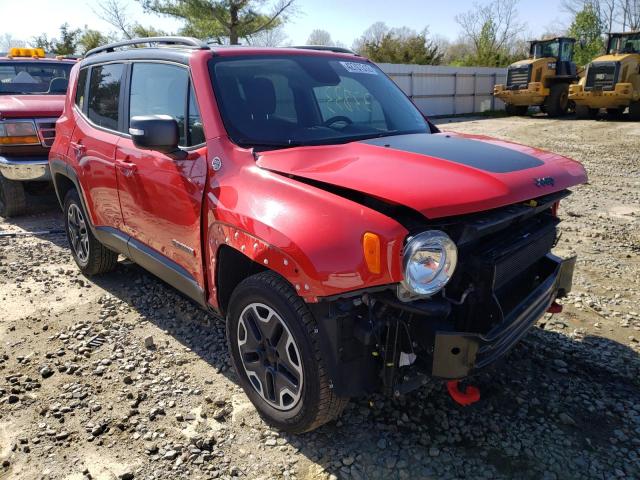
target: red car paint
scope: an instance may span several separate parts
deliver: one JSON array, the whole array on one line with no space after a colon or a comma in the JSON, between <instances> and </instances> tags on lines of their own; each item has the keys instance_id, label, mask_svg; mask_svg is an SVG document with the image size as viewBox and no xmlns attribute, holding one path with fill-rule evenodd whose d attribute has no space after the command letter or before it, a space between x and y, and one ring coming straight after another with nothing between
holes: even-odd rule
<instances>
[{"instance_id":1,"label":"red car paint","mask_svg":"<svg viewBox=\"0 0 640 480\"><path fill-rule=\"evenodd\" d=\"M58 117L63 111L65 95L0 95L0 118L26 118L49 117Z\"/></svg>"},{"instance_id":2,"label":"red car paint","mask_svg":"<svg viewBox=\"0 0 640 480\"><path fill-rule=\"evenodd\" d=\"M379 212L290 177L297 176L341 186L414 209L433 219L487 210L519 202L586 182L586 173L579 163L552 153L480 136L466 137L525 153L543 162L539 167L508 173L490 173L439 158L381 148L356 142L343 145L303 147L259 153L257 160L251 150L237 146L228 138L217 106L207 64L214 53L203 49L192 52L189 64L206 136L206 146L190 152L185 160L175 160L162 153L137 150L128 138L91 127L74 108L77 67L73 70L64 112L58 123L58 135L49 158L64 159L76 173L92 225L115 228L134 237L187 270L206 293L209 306L219 308L216 263L219 249L224 244L285 277L307 302L366 287L396 283L402 280L401 251L408 231L397 222ZM361 243L364 232L376 232L382 240L382 273L372 275L366 266ZM329 55L354 58L350 55L291 49L266 49L245 48L216 50L218 56L251 55ZM554 176L556 183L542 190L534 184L536 178ZM171 243L174 238L193 249L192 256ZM213 170L212 160L217 157L223 162L220 171Z\"/></svg>"}]
</instances>

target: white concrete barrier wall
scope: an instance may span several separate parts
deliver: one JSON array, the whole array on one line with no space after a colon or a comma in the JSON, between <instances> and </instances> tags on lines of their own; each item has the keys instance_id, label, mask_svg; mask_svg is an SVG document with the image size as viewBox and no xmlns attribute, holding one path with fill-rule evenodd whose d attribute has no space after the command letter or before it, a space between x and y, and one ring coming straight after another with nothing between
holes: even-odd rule
<instances>
[{"instance_id":1,"label":"white concrete barrier wall","mask_svg":"<svg viewBox=\"0 0 640 480\"><path fill-rule=\"evenodd\" d=\"M431 116L440 116L478 113L491 110L504 110L504 103L493 97L493 85L506 82L507 68L430 66L422 65L390 64L382 63L378 66L396 82L399 86L416 104L424 114Z\"/></svg>"}]
</instances>

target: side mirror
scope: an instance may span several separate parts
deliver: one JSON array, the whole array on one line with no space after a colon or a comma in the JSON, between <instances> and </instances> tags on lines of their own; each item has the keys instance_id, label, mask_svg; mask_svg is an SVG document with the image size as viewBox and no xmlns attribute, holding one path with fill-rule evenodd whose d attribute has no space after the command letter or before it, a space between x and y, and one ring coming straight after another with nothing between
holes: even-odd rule
<instances>
[{"instance_id":1,"label":"side mirror","mask_svg":"<svg viewBox=\"0 0 640 480\"><path fill-rule=\"evenodd\" d=\"M187 154L178 148L179 140L180 136L178 123L174 118L167 115L146 115L132 117L130 121L129 133L135 146L141 149L159 151L175 158L185 158Z\"/></svg>"}]
</instances>

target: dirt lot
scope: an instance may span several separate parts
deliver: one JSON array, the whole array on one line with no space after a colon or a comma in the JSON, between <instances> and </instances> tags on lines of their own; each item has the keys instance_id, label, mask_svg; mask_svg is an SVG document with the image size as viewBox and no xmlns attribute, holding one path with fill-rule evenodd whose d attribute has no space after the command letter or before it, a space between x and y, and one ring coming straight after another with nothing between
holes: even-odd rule
<instances>
[{"instance_id":1,"label":"dirt lot","mask_svg":"<svg viewBox=\"0 0 640 480\"><path fill-rule=\"evenodd\" d=\"M434 383L396 402L376 396L353 401L339 421L304 436L280 435L262 422L236 384L227 357L222 326L137 266L123 262L115 273L89 280L79 274L68 252L60 215L55 205L16 221L0 221L1 232L15 232L19 235L0 237L0 478L130 479L183 478L315 479L514 478L525 479L640 478L640 124L627 122L499 118L439 123L446 129L491 135L556 151L584 162L590 174L590 184L579 188L561 207L563 233L558 252L579 254L573 295L565 301L565 312L542 320L499 369L476 379L483 396L481 403L464 409L453 404L440 383Z\"/></svg>"}]
</instances>

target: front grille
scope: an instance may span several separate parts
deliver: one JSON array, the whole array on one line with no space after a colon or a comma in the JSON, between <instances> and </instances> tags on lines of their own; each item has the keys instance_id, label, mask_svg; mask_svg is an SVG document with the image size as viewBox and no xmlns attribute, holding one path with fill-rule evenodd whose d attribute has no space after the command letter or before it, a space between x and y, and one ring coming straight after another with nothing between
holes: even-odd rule
<instances>
[{"instance_id":1,"label":"front grille","mask_svg":"<svg viewBox=\"0 0 640 480\"><path fill-rule=\"evenodd\" d=\"M38 133L43 145L50 148L52 146L55 139L56 132L55 127L56 123L56 119L36 119L36 124L38 129Z\"/></svg>"},{"instance_id":2,"label":"front grille","mask_svg":"<svg viewBox=\"0 0 640 480\"><path fill-rule=\"evenodd\" d=\"M615 84L617 83L617 79L619 66L619 62L600 62L596 63L592 63L588 69L585 90L614 90Z\"/></svg>"},{"instance_id":3,"label":"front grille","mask_svg":"<svg viewBox=\"0 0 640 480\"><path fill-rule=\"evenodd\" d=\"M529 84L531 69L529 64L528 66L520 67L509 68L507 76L507 87L513 89L525 87Z\"/></svg>"}]
</instances>

